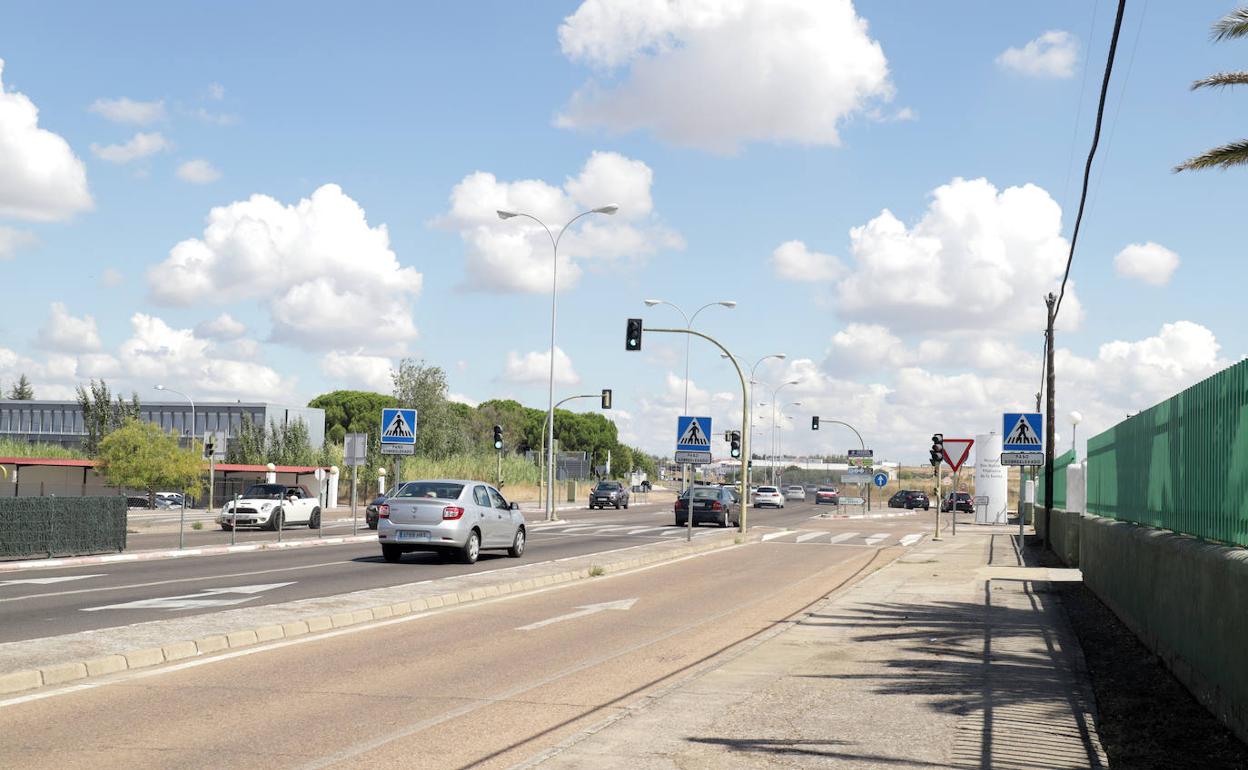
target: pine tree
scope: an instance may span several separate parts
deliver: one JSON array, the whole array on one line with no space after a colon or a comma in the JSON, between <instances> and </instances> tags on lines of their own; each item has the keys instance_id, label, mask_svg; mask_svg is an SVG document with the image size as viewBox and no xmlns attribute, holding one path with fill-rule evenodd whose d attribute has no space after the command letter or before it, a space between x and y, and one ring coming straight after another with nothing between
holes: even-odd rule
<instances>
[{"instance_id":1,"label":"pine tree","mask_svg":"<svg viewBox=\"0 0 1248 770\"><path fill-rule=\"evenodd\" d=\"M14 400L33 400L35 397L33 388L25 374L23 372L20 376L18 381L11 387L8 397Z\"/></svg>"}]
</instances>

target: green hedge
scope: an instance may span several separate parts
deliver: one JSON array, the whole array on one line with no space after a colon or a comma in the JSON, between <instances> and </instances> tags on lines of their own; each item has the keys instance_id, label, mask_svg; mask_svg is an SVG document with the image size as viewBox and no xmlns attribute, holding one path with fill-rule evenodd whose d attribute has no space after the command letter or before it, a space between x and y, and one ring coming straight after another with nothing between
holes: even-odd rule
<instances>
[{"instance_id":1,"label":"green hedge","mask_svg":"<svg viewBox=\"0 0 1248 770\"><path fill-rule=\"evenodd\" d=\"M125 496L102 497L46 497L0 498L0 559L73 556L124 551L126 543L127 509Z\"/></svg>"}]
</instances>

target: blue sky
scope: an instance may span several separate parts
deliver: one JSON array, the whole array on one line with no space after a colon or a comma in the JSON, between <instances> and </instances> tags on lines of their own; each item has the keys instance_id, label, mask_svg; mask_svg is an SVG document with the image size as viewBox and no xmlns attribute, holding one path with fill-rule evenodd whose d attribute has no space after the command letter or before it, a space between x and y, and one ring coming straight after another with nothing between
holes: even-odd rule
<instances>
[{"instance_id":1,"label":"blue sky","mask_svg":"<svg viewBox=\"0 0 1248 770\"><path fill-rule=\"evenodd\" d=\"M472 402L505 396L544 406L549 314L549 247L522 224L498 222L491 211L504 201L555 219L584 207L619 201L622 213L572 232L559 302L559 345L571 370L559 394L613 387L623 437L663 452L682 404L683 343L652 334L638 357L623 354L623 318L670 324L675 312L641 305L650 296L692 309L710 300L737 300L736 310L708 309L698 323L747 359L782 350L789 358L758 368L768 384L793 380L784 449L839 451L839 437L805 431L812 413L856 422L882 454L917 460L931 431L968 435L996 428L999 412L1028 403L1039 379L1041 301L1065 256L1114 7L1109 1L1030 4L749 1L655 4L592 0L538 3L75 4L7 3L0 17L6 121L19 122L37 108L38 129L0 142L0 169L19 169L0 185L0 269L9 288L0 320L0 386L27 372L41 396L63 397L92 375L147 396L158 380L206 398L261 398L299 402L336 387L384 387L388 366L407 355L446 367L454 394ZM1246 346L1237 297L1210 287L1239 285L1246 276L1234 217L1245 172L1172 174L1172 165L1208 147L1241 137L1248 100L1233 92L1189 92L1193 78L1244 65L1248 43L1210 43L1208 29L1230 3L1136 3L1129 5L1059 345L1059 413L1084 412L1083 437L1241 358ZM739 387L714 350L694 345L692 410L739 423ZM172 252L210 260L174 270Z\"/></svg>"}]
</instances>

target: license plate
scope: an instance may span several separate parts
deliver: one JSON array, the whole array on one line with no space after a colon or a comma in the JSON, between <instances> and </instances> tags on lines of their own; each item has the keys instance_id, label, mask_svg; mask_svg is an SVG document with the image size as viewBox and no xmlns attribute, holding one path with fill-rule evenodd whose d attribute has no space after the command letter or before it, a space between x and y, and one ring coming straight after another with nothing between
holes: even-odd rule
<instances>
[{"instance_id":1,"label":"license plate","mask_svg":"<svg viewBox=\"0 0 1248 770\"><path fill-rule=\"evenodd\" d=\"M431 534L427 531L412 531L400 530L397 534L399 540L428 540Z\"/></svg>"}]
</instances>

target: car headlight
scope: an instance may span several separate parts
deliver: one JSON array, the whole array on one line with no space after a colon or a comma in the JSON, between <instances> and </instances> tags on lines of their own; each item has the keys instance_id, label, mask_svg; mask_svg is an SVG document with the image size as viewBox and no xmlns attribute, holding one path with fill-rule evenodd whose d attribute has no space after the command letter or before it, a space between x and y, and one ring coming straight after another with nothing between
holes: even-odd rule
<instances>
[{"instance_id":1,"label":"car headlight","mask_svg":"<svg viewBox=\"0 0 1248 770\"><path fill-rule=\"evenodd\" d=\"M261 504L260 509L262 511L267 511L272 508L274 504L270 502L266 502Z\"/></svg>"}]
</instances>

